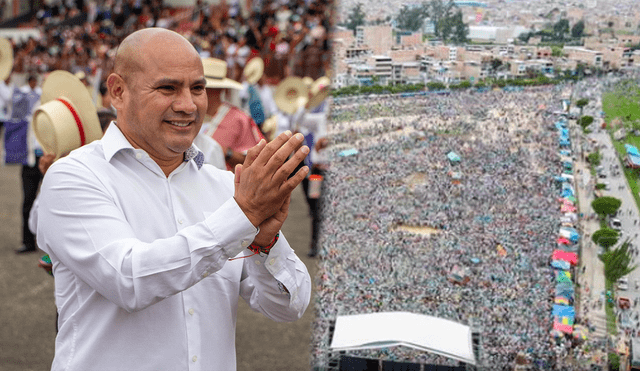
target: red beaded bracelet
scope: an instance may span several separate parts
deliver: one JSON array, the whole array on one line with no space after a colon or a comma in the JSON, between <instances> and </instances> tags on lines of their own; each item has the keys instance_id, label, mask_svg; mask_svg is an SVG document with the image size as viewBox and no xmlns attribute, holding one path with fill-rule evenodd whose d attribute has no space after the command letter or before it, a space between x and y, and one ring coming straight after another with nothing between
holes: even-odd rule
<instances>
[{"instance_id":1,"label":"red beaded bracelet","mask_svg":"<svg viewBox=\"0 0 640 371\"><path fill-rule=\"evenodd\" d=\"M266 254L268 255L271 249L276 243L278 240L279 236L279 232L277 232L270 244L267 246L263 247L253 243L247 247L249 250L253 252L253 254L251 255L234 258L229 259L229 261L246 258L262 253Z\"/></svg>"},{"instance_id":2,"label":"red beaded bracelet","mask_svg":"<svg viewBox=\"0 0 640 371\"><path fill-rule=\"evenodd\" d=\"M260 253L269 254L271 248L275 245L278 240L279 236L279 232L278 231L269 245L264 247L258 245L254 243L253 243L247 248L256 254Z\"/></svg>"}]
</instances>

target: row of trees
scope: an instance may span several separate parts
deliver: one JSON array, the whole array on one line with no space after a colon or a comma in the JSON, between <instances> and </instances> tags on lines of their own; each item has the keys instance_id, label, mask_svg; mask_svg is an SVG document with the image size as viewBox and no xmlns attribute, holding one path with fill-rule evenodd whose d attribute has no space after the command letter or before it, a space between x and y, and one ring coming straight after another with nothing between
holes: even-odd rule
<instances>
[{"instance_id":1,"label":"row of trees","mask_svg":"<svg viewBox=\"0 0 640 371\"><path fill-rule=\"evenodd\" d=\"M432 0L428 2L424 1L418 5L404 5L398 14L395 19L397 29L412 31L420 31L424 25L428 18L434 25L434 35L446 42L460 44L468 42L467 36L469 29L468 25L463 22L463 15L452 0L445 2L442 0ZM363 4L359 2L351 9L343 26L354 31L357 27L365 24L366 14L363 9Z\"/></svg>"},{"instance_id":2,"label":"row of trees","mask_svg":"<svg viewBox=\"0 0 640 371\"><path fill-rule=\"evenodd\" d=\"M568 19L561 19L549 27L538 31L532 31L525 33L519 35L519 39L524 42L528 42L531 37L540 37L542 42L560 42L560 43L568 41L581 39L584 35L585 24L582 20L578 21L571 28Z\"/></svg>"},{"instance_id":3,"label":"row of trees","mask_svg":"<svg viewBox=\"0 0 640 371\"><path fill-rule=\"evenodd\" d=\"M637 265L633 265L629 251L630 244L628 239L621 244L618 248L612 249L618 241L620 236L618 231L605 226L593 233L592 238L593 242L605 250L600 256L600 260L604 263L605 277L608 281L614 283L619 279L627 275L637 268ZM598 215L602 223L607 219L616 214L622 204L622 200L612 197L607 196L596 198L591 204L592 208Z\"/></svg>"}]
</instances>

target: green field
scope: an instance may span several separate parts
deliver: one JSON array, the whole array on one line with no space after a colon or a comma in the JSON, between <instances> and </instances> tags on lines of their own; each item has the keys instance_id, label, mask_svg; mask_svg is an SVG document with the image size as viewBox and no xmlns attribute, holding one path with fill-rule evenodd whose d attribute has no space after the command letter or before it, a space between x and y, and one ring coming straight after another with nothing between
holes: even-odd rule
<instances>
[{"instance_id":1,"label":"green field","mask_svg":"<svg viewBox=\"0 0 640 371\"><path fill-rule=\"evenodd\" d=\"M640 149L640 136L633 135L632 130L640 130L640 88L636 83L631 80L627 80L620 83L611 91L603 94L602 100L603 110L605 114L605 121L609 124L617 118L619 118L629 134L621 141L617 141L613 139L613 132L618 129L608 125L608 129L619 157L623 160L626 154L623 144L631 144ZM624 172L633 195L637 206L640 205L640 189L638 182L640 171L636 169L629 169L625 167Z\"/></svg>"},{"instance_id":2,"label":"green field","mask_svg":"<svg viewBox=\"0 0 640 371\"><path fill-rule=\"evenodd\" d=\"M628 80L618 84L613 91L604 94L602 98L603 106L603 110L605 113L605 122L609 123L616 117L620 118L626 126L631 126L633 122L640 119L640 88L630 80Z\"/></svg>"}]
</instances>

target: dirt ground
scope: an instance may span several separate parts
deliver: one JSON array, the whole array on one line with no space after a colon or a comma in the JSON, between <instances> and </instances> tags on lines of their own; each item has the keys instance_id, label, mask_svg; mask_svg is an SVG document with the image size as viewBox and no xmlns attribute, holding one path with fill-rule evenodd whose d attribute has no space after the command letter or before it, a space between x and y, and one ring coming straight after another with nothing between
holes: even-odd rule
<instances>
[{"instance_id":1,"label":"dirt ground","mask_svg":"<svg viewBox=\"0 0 640 371\"><path fill-rule=\"evenodd\" d=\"M20 166L0 166L0 298L0 371L37 371L50 369L54 351L55 329L55 307L53 295L53 278L36 266L40 253L17 255L13 251L21 246L21 199ZM314 317L314 297L302 319L293 323L280 324L272 321L253 311L241 299L238 316L236 348L239 371L285 371L309 370L311 327ZM283 232L309 270L313 282L317 270L316 261L307 257L310 235L310 220L306 203L300 187L294 191L289 218L283 228Z\"/></svg>"}]
</instances>

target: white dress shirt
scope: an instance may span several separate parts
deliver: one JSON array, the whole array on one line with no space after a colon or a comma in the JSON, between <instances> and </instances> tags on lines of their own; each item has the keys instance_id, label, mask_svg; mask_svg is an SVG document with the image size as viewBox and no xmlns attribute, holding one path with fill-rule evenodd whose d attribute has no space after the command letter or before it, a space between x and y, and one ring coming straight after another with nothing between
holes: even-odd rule
<instances>
[{"instance_id":1,"label":"white dress shirt","mask_svg":"<svg viewBox=\"0 0 640 371\"><path fill-rule=\"evenodd\" d=\"M52 369L69 371L212 370L236 370L235 335L237 303L239 295L255 310L276 321L293 321L301 317L309 303L311 284L307 269L291 248L282 234L268 256L255 255L244 259L229 261L232 257L252 254L247 247L258 233L234 200L233 174L205 164L200 170L194 159L184 162L167 177L145 151L133 148L116 125L112 124L102 139L82 147L54 163L45 176L39 202L37 239L39 247L49 254L53 263L56 303L59 314L59 330Z\"/></svg>"},{"instance_id":2,"label":"white dress shirt","mask_svg":"<svg viewBox=\"0 0 640 371\"><path fill-rule=\"evenodd\" d=\"M223 152L222 148L219 143L210 136L201 131L196 137L193 142L196 147L204 153L204 162L210 164L219 169L226 170L226 165L225 156Z\"/></svg>"}]
</instances>

